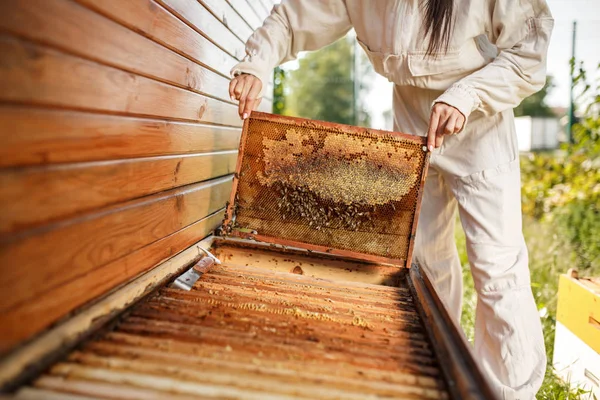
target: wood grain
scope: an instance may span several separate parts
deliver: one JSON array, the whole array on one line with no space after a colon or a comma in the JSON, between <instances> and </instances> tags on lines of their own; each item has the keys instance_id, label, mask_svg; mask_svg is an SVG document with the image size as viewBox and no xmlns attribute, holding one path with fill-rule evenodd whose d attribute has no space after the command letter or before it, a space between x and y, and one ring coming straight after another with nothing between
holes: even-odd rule
<instances>
[{"instance_id":1,"label":"wood grain","mask_svg":"<svg viewBox=\"0 0 600 400\"><path fill-rule=\"evenodd\" d=\"M127 114L151 116L182 120L210 122L218 124L240 126L236 106L186 90L172 86L114 68L105 66L6 35L0 35L0 52L3 56L0 66L0 101L22 103Z\"/></svg>"},{"instance_id":2,"label":"wood grain","mask_svg":"<svg viewBox=\"0 0 600 400\"><path fill-rule=\"evenodd\" d=\"M63 358L65 354L74 348L97 330L110 322L112 318L159 287L181 274L202 257L199 248L209 249L215 236L209 235L173 256L151 268L102 298L61 321L32 340L12 352L6 357L0 358L0 390L10 392L35 377L55 362ZM136 252L130 256L123 258L134 262L131 266L146 262L142 258L135 258L145 251L165 242L159 241ZM152 263L155 258L148 258L147 262ZM184 229L188 231L197 224ZM171 237L175 238L178 232ZM223 213L221 209L217 214ZM206 218L216 217L212 215Z\"/></svg>"},{"instance_id":3,"label":"wood grain","mask_svg":"<svg viewBox=\"0 0 600 400\"><path fill-rule=\"evenodd\" d=\"M75 277L61 285L50 289L35 300L31 299L20 304L0 314L0 328L3 339L0 343L0 354L8 350L16 344L41 331L67 314L97 297L143 273L190 246L206 236L219 225L222 219L223 209L156 241L138 249L127 255ZM23 319L28 320L26 324L20 323Z\"/></svg>"},{"instance_id":4,"label":"wood grain","mask_svg":"<svg viewBox=\"0 0 600 400\"><path fill-rule=\"evenodd\" d=\"M191 60L207 67L219 73L223 78L228 79L230 70L237 62L235 58L228 54L206 38L187 25L160 5L151 0L105 0L101 1L89 0L75 0L79 3L132 30L141 34Z\"/></svg>"},{"instance_id":5,"label":"wood grain","mask_svg":"<svg viewBox=\"0 0 600 400\"><path fill-rule=\"evenodd\" d=\"M245 54L243 41L238 38L224 25L201 4L196 0L155 0L160 4L166 8L191 27L208 38L214 43L234 57L241 61Z\"/></svg>"},{"instance_id":6,"label":"wood grain","mask_svg":"<svg viewBox=\"0 0 600 400\"><path fill-rule=\"evenodd\" d=\"M231 7L228 3L222 0L199 0L202 5L206 8L238 37L241 41L245 43L252 33L253 31L245 22Z\"/></svg>"},{"instance_id":7,"label":"wood grain","mask_svg":"<svg viewBox=\"0 0 600 400\"><path fill-rule=\"evenodd\" d=\"M229 79L213 72L193 61L184 57L145 37L82 6L62 0L46 0L33 7L26 0L0 3L0 28L16 35L61 49L75 55L191 90L230 102L228 91ZM131 6L134 2L128 1L120 4Z\"/></svg>"},{"instance_id":8,"label":"wood grain","mask_svg":"<svg viewBox=\"0 0 600 400\"><path fill-rule=\"evenodd\" d=\"M248 25L254 30L258 29L262 24L263 19L259 18L254 11L245 0L226 0L229 5L237 12Z\"/></svg>"},{"instance_id":9,"label":"wood grain","mask_svg":"<svg viewBox=\"0 0 600 400\"><path fill-rule=\"evenodd\" d=\"M214 83L208 73L202 84L207 88L203 92L211 93L222 99L224 90L226 95L225 100L228 100L228 82L230 78L230 70L238 61L163 7L152 0L131 0L124 2L117 0L107 0L100 2L93 0L75 0L81 4L137 32L191 60L219 73L225 79L217 79ZM202 4L210 4L216 8L211 8L212 14L224 13L224 17L218 20L232 31L242 30L248 35L241 42L245 42L252 31L231 8L227 3L223 3L219 0L208 0ZM267 87L265 99L272 99L273 83L270 81L265 83Z\"/></svg>"},{"instance_id":10,"label":"wood grain","mask_svg":"<svg viewBox=\"0 0 600 400\"><path fill-rule=\"evenodd\" d=\"M99 208L181 186L234 173L237 159L237 151L179 156L167 156L100 162L94 162L3 170L0 170L0 236Z\"/></svg>"},{"instance_id":11,"label":"wood grain","mask_svg":"<svg viewBox=\"0 0 600 400\"><path fill-rule=\"evenodd\" d=\"M268 11L266 9L263 4L261 4L260 0L246 0L246 1L257 17L261 20L262 20L268 15Z\"/></svg>"},{"instance_id":12,"label":"wood grain","mask_svg":"<svg viewBox=\"0 0 600 400\"><path fill-rule=\"evenodd\" d=\"M42 229L0 240L0 311L3 313L74 279L82 277L94 269L111 262L177 231L199 220L222 207L230 193L231 176L171 190L104 209L99 212L46 226Z\"/></svg>"},{"instance_id":13,"label":"wood grain","mask_svg":"<svg viewBox=\"0 0 600 400\"><path fill-rule=\"evenodd\" d=\"M116 288L205 236L222 220L222 213L210 214L222 208L231 190L231 177L214 179L232 172L242 124L228 95L229 70L244 56L244 42L254 29L242 17L247 12L257 28L265 16L256 17L246 0L104 0L0 1L0 216L0 354L90 302ZM259 109L270 112L272 103L267 95ZM231 8L234 2L243 9Z\"/></svg>"},{"instance_id":14,"label":"wood grain","mask_svg":"<svg viewBox=\"0 0 600 400\"><path fill-rule=\"evenodd\" d=\"M273 7L273 4L271 0L259 0L263 7L266 13L265 16L269 15Z\"/></svg>"},{"instance_id":15,"label":"wood grain","mask_svg":"<svg viewBox=\"0 0 600 400\"><path fill-rule=\"evenodd\" d=\"M233 128L197 123L177 122L153 119L106 115L75 111L63 111L29 107L0 105L0 167L24 165L103 160L150 156L232 150L237 149L241 132L239 128Z\"/></svg>"}]
</instances>

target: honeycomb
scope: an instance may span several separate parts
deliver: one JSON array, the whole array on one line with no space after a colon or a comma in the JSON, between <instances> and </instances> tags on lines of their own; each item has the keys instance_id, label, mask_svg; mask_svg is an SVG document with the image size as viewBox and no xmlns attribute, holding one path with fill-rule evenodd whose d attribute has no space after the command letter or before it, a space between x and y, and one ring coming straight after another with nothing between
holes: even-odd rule
<instances>
[{"instance_id":1,"label":"honeycomb","mask_svg":"<svg viewBox=\"0 0 600 400\"><path fill-rule=\"evenodd\" d=\"M428 162L428 155L422 138L394 133L259 113L254 113L245 125L240 148L241 162L238 166L236 187L226 231L243 236L250 233L268 238L311 244L328 249L335 249L405 261L409 255L423 174Z\"/></svg>"}]
</instances>

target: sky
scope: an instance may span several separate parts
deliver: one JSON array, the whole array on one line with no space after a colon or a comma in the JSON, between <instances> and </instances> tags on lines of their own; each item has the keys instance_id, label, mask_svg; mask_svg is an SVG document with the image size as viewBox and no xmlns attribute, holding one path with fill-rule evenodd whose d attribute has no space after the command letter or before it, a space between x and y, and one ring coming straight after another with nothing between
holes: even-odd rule
<instances>
[{"instance_id":1,"label":"sky","mask_svg":"<svg viewBox=\"0 0 600 400\"><path fill-rule=\"evenodd\" d=\"M549 75L553 76L556 87L551 91L546 101L550 106L563 107L568 107L569 101L570 70L569 63L571 56L572 43L573 21L577 20L576 58L584 62L584 65L590 76L599 76L597 67L600 62L600 0L547 0L555 21L552 37L548 52L547 70ZM386 127L381 112L391 108L391 96L392 84L382 77L377 75L370 92L367 96L367 103L372 116L373 127L391 129L390 125Z\"/></svg>"}]
</instances>

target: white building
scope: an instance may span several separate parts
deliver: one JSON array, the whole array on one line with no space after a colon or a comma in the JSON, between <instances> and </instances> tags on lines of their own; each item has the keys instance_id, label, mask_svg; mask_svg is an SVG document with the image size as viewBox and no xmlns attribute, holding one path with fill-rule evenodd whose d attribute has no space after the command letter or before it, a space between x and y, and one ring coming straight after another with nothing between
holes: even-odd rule
<instances>
[{"instance_id":1,"label":"white building","mask_svg":"<svg viewBox=\"0 0 600 400\"><path fill-rule=\"evenodd\" d=\"M559 139L561 135L561 125L559 119L555 117L537 117L524 116L515 118L516 130L519 148L521 152L544 150L552 150L557 148L559 144Z\"/></svg>"}]
</instances>

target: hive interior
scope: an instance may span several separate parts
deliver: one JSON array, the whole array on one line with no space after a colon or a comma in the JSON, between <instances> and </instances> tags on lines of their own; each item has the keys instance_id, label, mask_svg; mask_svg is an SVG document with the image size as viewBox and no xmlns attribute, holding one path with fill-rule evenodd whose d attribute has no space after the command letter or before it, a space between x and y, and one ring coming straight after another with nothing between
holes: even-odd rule
<instances>
[{"instance_id":1,"label":"hive interior","mask_svg":"<svg viewBox=\"0 0 600 400\"><path fill-rule=\"evenodd\" d=\"M447 399L448 394L441 370L405 279L406 271L398 268L307 254L302 255L265 248L241 247L225 243L212 249L223 263L204 274L190 292L165 287L130 310L114 328L85 343L17 394L15 398L66 399L137 399L142 398L167 399L220 398L258 399L357 399L382 398L415 399Z\"/></svg>"}]
</instances>

